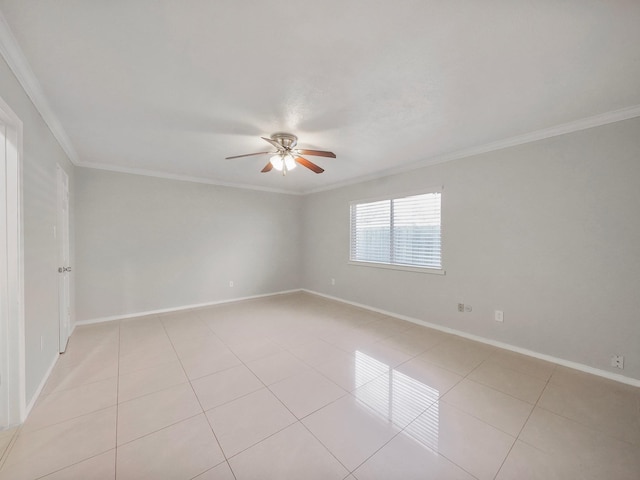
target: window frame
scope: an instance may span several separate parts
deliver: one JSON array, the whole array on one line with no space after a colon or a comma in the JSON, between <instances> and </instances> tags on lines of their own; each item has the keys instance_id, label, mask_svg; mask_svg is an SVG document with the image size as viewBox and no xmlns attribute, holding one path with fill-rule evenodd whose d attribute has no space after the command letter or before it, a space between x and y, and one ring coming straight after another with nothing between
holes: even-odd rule
<instances>
[{"instance_id":1,"label":"window frame","mask_svg":"<svg viewBox=\"0 0 640 480\"><path fill-rule=\"evenodd\" d=\"M404 192L349 201L349 233L348 264L355 266L369 267L393 270L407 271L426 274L445 275L443 248L443 233L442 206L444 186L438 186ZM351 257L353 242L354 241L352 228L353 224L353 205L370 203L389 200L400 199L407 197L422 195L433 193L438 193L441 195L440 212L441 217L440 226L440 235L441 245L440 252L441 268L422 266L404 265L391 263L354 260ZM394 221L391 218L390 224Z\"/></svg>"}]
</instances>

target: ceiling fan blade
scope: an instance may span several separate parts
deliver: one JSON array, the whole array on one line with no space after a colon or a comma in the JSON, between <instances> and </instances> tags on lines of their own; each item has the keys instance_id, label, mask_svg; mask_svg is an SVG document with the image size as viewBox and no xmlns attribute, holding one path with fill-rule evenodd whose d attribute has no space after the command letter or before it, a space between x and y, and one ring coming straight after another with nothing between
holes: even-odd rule
<instances>
[{"instance_id":1,"label":"ceiling fan blade","mask_svg":"<svg viewBox=\"0 0 640 480\"><path fill-rule=\"evenodd\" d=\"M304 149L296 149L296 152L300 154L306 155L321 156L325 157L336 158L336 156L333 152L325 151L314 150Z\"/></svg>"},{"instance_id":2,"label":"ceiling fan blade","mask_svg":"<svg viewBox=\"0 0 640 480\"><path fill-rule=\"evenodd\" d=\"M271 162L270 162L260 171L263 173L264 173L268 172L272 170L273 166Z\"/></svg>"},{"instance_id":3,"label":"ceiling fan blade","mask_svg":"<svg viewBox=\"0 0 640 480\"><path fill-rule=\"evenodd\" d=\"M227 157L224 159L233 159L252 156L258 155L262 155L272 153L270 152L257 152L259 153L255 153L240 155Z\"/></svg>"},{"instance_id":4,"label":"ceiling fan blade","mask_svg":"<svg viewBox=\"0 0 640 480\"><path fill-rule=\"evenodd\" d=\"M271 139L264 137L260 137L278 149L278 151L279 151L283 150L283 146L279 143Z\"/></svg>"},{"instance_id":5,"label":"ceiling fan blade","mask_svg":"<svg viewBox=\"0 0 640 480\"><path fill-rule=\"evenodd\" d=\"M295 159L296 162L302 165L311 170L317 174L324 172L324 169L323 169L315 164L304 158L299 156L298 155Z\"/></svg>"}]
</instances>

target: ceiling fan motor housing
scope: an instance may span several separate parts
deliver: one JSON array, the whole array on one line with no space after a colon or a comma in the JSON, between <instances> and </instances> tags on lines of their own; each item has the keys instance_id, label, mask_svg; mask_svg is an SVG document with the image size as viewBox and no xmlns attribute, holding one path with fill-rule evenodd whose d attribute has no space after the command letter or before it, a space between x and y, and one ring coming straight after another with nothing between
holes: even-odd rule
<instances>
[{"instance_id":1,"label":"ceiling fan motor housing","mask_svg":"<svg viewBox=\"0 0 640 480\"><path fill-rule=\"evenodd\" d=\"M293 148L297 145L297 136L288 133L278 132L280 133L275 133L271 135L271 139L280 144L284 149L289 150Z\"/></svg>"}]
</instances>

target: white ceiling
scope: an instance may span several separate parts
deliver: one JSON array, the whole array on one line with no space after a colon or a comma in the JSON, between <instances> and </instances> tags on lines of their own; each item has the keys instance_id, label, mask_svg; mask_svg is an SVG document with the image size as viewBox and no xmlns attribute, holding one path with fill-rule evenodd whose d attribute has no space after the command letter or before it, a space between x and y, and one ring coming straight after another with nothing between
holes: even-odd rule
<instances>
[{"instance_id":1,"label":"white ceiling","mask_svg":"<svg viewBox=\"0 0 640 480\"><path fill-rule=\"evenodd\" d=\"M640 113L640 1L539 0L479 1L376 0L360 1L134 0L0 0L0 11L43 91L53 124L59 121L61 138L68 136L67 150L79 165L193 178L224 184L238 184L298 193L317 190L371 176L430 163L524 139L596 123ZM259 138L282 130L298 135L300 147L334 150L338 159L309 157L327 171L320 176L300 167L284 178L276 172L260 174L268 156L224 161L226 156L269 150L269 145Z\"/></svg>"}]
</instances>

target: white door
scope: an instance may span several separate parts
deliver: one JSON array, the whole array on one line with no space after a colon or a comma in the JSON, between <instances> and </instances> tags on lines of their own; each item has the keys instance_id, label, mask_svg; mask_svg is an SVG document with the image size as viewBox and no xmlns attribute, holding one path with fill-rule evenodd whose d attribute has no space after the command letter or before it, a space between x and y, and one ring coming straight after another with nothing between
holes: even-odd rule
<instances>
[{"instance_id":1,"label":"white door","mask_svg":"<svg viewBox=\"0 0 640 480\"><path fill-rule=\"evenodd\" d=\"M68 175L59 165L57 166L58 202L57 237L59 253L59 266L58 270L59 274L59 350L62 354L66 349L71 327L70 314L71 314L70 303L70 273L71 271L69 249L69 184Z\"/></svg>"}]
</instances>

